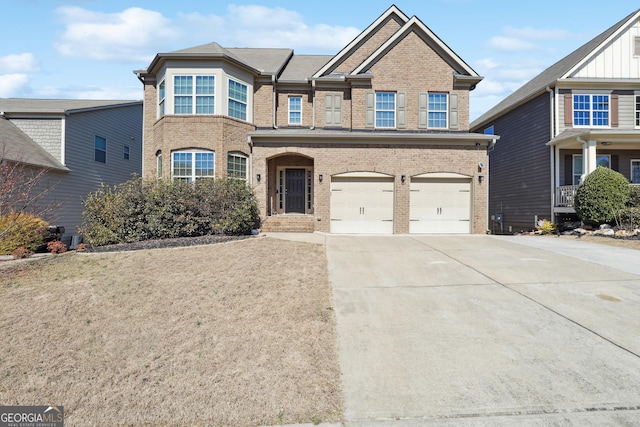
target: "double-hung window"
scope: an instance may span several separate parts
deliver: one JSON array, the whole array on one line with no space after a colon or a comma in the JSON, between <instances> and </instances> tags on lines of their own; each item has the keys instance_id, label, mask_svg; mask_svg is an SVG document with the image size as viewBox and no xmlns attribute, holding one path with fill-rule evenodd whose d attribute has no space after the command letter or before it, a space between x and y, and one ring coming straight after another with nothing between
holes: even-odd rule
<instances>
[{"instance_id":1,"label":"double-hung window","mask_svg":"<svg viewBox=\"0 0 640 427\"><path fill-rule=\"evenodd\" d=\"M610 96L607 94L573 94L573 126L583 126L604 127L609 126L610 104Z\"/></svg>"},{"instance_id":2,"label":"double-hung window","mask_svg":"<svg viewBox=\"0 0 640 427\"><path fill-rule=\"evenodd\" d=\"M181 180L189 182L204 178L210 178L214 177L214 152L201 150L180 150L172 153L172 178L175 180Z\"/></svg>"},{"instance_id":3,"label":"double-hung window","mask_svg":"<svg viewBox=\"0 0 640 427\"><path fill-rule=\"evenodd\" d=\"M158 88L159 108L159 115L162 116L165 114L165 80L161 81Z\"/></svg>"},{"instance_id":4,"label":"double-hung window","mask_svg":"<svg viewBox=\"0 0 640 427\"><path fill-rule=\"evenodd\" d=\"M640 127L640 95L635 94L635 125L636 127Z\"/></svg>"},{"instance_id":5,"label":"double-hung window","mask_svg":"<svg viewBox=\"0 0 640 427\"><path fill-rule=\"evenodd\" d=\"M243 180L247 180L247 156L237 153L229 153L227 163L227 173L228 177Z\"/></svg>"},{"instance_id":6,"label":"double-hung window","mask_svg":"<svg viewBox=\"0 0 640 427\"><path fill-rule=\"evenodd\" d=\"M247 120L247 85L230 79L229 81L228 100L228 115L241 120Z\"/></svg>"},{"instance_id":7,"label":"double-hung window","mask_svg":"<svg viewBox=\"0 0 640 427\"><path fill-rule=\"evenodd\" d=\"M396 124L395 122L396 104L396 94L393 92L376 92L375 97L375 128L395 128Z\"/></svg>"},{"instance_id":8,"label":"double-hung window","mask_svg":"<svg viewBox=\"0 0 640 427\"><path fill-rule=\"evenodd\" d=\"M214 114L215 77L211 75L198 75L196 76L174 76L174 114Z\"/></svg>"},{"instance_id":9,"label":"double-hung window","mask_svg":"<svg viewBox=\"0 0 640 427\"><path fill-rule=\"evenodd\" d=\"M94 138L94 161L102 163L106 163L106 158L107 142L106 138L95 135Z\"/></svg>"},{"instance_id":10,"label":"double-hung window","mask_svg":"<svg viewBox=\"0 0 640 427\"><path fill-rule=\"evenodd\" d=\"M293 125L302 125L302 96L292 96L288 98L289 107L288 108L289 113L288 116L288 124Z\"/></svg>"},{"instance_id":11,"label":"double-hung window","mask_svg":"<svg viewBox=\"0 0 640 427\"><path fill-rule=\"evenodd\" d=\"M447 114L448 110L447 93L428 93L428 128L447 128Z\"/></svg>"}]
</instances>

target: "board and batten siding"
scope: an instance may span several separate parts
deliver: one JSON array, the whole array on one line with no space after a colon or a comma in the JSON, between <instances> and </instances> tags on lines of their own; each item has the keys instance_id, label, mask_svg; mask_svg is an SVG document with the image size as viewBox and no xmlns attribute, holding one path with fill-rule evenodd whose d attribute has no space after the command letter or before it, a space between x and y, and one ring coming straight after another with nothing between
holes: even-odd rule
<instances>
[{"instance_id":1,"label":"board and batten siding","mask_svg":"<svg viewBox=\"0 0 640 427\"><path fill-rule=\"evenodd\" d=\"M500 140L489 153L489 217L498 213L504 213L504 232L524 230L532 230L535 226L535 218L553 220L551 213L550 163L549 148L545 145L549 140L550 130L549 95L545 92L529 102L509 112L492 123L496 135L500 135ZM500 225L489 220L488 229L500 233Z\"/></svg>"},{"instance_id":2,"label":"board and batten siding","mask_svg":"<svg viewBox=\"0 0 640 427\"><path fill-rule=\"evenodd\" d=\"M48 195L47 200L60 205L50 222L65 226L65 237L78 233L77 228L82 224L83 200L87 194L98 189L102 184L111 185L127 181L135 174L141 176L142 154L142 104L72 113L66 117L65 130L66 165L71 171L66 173L49 173L48 179L56 185ZM94 140L95 134L107 139L107 150L106 163L95 162L94 153ZM125 145L129 146L129 160L124 159L123 149Z\"/></svg>"}]
</instances>

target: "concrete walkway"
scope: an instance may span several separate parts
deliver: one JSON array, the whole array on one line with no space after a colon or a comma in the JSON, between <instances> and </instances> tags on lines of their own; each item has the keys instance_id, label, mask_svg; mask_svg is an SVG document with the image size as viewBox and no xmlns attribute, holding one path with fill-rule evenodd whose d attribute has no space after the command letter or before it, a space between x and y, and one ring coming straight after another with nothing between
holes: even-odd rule
<instances>
[{"instance_id":1,"label":"concrete walkway","mask_svg":"<svg viewBox=\"0 0 640 427\"><path fill-rule=\"evenodd\" d=\"M337 319L340 363L346 404L345 425L351 427L384 427L430 425L456 426L567 425L573 426L638 425L640 418L640 270L635 266L640 258L637 251L588 245L554 238L471 236L327 236L326 241L329 270Z\"/></svg>"}]
</instances>

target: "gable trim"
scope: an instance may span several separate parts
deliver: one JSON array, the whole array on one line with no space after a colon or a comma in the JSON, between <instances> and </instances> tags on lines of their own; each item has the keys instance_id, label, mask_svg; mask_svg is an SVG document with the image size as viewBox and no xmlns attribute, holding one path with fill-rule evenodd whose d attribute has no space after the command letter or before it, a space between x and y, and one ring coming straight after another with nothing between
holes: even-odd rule
<instances>
[{"instance_id":1,"label":"gable trim","mask_svg":"<svg viewBox=\"0 0 640 427\"><path fill-rule=\"evenodd\" d=\"M381 46L360 65L351 74L359 74L368 69L393 46L412 31L412 27L417 27L427 38L433 41L438 49L437 53L446 55L444 59L453 61L454 68L462 70L471 76L476 77L480 76L423 23L415 15L401 28Z\"/></svg>"},{"instance_id":2,"label":"gable trim","mask_svg":"<svg viewBox=\"0 0 640 427\"><path fill-rule=\"evenodd\" d=\"M393 5L362 32L319 70L311 78L319 78L343 59L362 41L366 39L377 27L394 14L405 23L409 21L408 17L394 5Z\"/></svg>"},{"instance_id":3,"label":"gable trim","mask_svg":"<svg viewBox=\"0 0 640 427\"><path fill-rule=\"evenodd\" d=\"M586 55L576 64L560 77L560 79L564 79L568 78L575 72L580 68L587 62L593 58L602 48L614 39L623 32L629 29L630 25L636 21L640 18L640 9L637 12L614 32Z\"/></svg>"}]
</instances>

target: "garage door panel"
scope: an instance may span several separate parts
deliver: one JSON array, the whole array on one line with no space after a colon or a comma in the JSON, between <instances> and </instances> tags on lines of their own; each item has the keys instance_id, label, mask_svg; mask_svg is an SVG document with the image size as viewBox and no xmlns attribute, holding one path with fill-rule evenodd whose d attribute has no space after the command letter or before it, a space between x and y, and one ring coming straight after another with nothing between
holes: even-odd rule
<instances>
[{"instance_id":1,"label":"garage door panel","mask_svg":"<svg viewBox=\"0 0 640 427\"><path fill-rule=\"evenodd\" d=\"M376 178L372 177L362 178L347 178L333 177L331 185L331 233L380 233L389 234L393 233L394 182L392 178Z\"/></svg>"},{"instance_id":2,"label":"garage door panel","mask_svg":"<svg viewBox=\"0 0 640 427\"><path fill-rule=\"evenodd\" d=\"M410 185L410 233L470 233L471 223L470 219L471 215L471 179L439 178L441 179L413 179Z\"/></svg>"}]
</instances>

